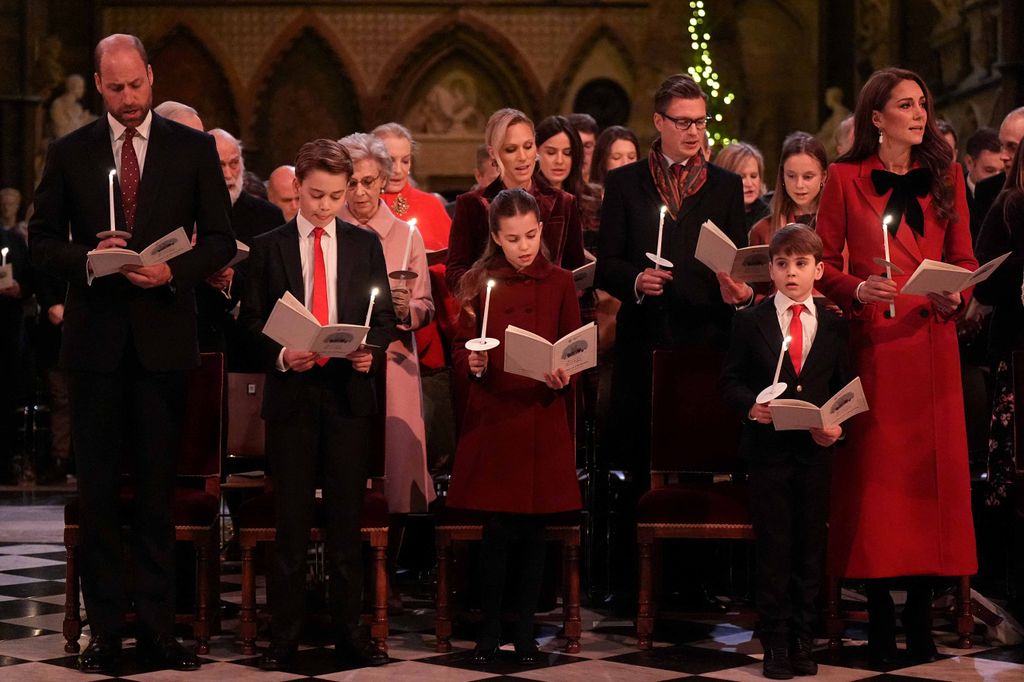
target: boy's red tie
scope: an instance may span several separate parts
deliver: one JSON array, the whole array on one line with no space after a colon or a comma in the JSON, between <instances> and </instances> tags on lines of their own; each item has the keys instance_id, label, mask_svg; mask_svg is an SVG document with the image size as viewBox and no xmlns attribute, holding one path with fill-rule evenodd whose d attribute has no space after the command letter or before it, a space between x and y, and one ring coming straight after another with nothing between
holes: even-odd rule
<instances>
[{"instance_id":1,"label":"boy's red tie","mask_svg":"<svg viewBox=\"0 0 1024 682\"><path fill-rule=\"evenodd\" d=\"M801 314L805 307L804 305L798 303L790 306L792 316L789 327L789 335L791 339L788 351L796 374L799 376L801 370L803 337L802 336L802 327Z\"/></svg>"},{"instance_id":2,"label":"boy's red tie","mask_svg":"<svg viewBox=\"0 0 1024 682\"><path fill-rule=\"evenodd\" d=\"M329 324L329 308L325 260L321 240L325 230L321 227L314 227L314 239L313 287L311 305L311 311L316 319L323 325ZM317 364L323 366L330 359L323 356L317 359Z\"/></svg>"}]
</instances>

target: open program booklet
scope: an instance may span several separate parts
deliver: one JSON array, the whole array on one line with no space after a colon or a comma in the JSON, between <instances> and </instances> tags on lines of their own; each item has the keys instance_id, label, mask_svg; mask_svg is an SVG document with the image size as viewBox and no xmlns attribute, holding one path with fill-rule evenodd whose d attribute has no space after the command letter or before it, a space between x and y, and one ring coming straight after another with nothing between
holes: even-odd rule
<instances>
[{"instance_id":1,"label":"open program booklet","mask_svg":"<svg viewBox=\"0 0 1024 682\"><path fill-rule=\"evenodd\" d=\"M328 357L345 357L357 349L363 342L369 330L368 326L341 324L321 325L312 314L288 291L277 301L262 331L266 335L289 350L302 351L313 351Z\"/></svg>"},{"instance_id":2,"label":"open program booklet","mask_svg":"<svg viewBox=\"0 0 1024 682\"><path fill-rule=\"evenodd\" d=\"M505 371L538 380L543 382L545 373L550 374L561 368L571 375L595 366L597 359L597 328L595 323L591 322L552 343L542 337L523 329L510 325L505 329Z\"/></svg>"},{"instance_id":3,"label":"open program booklet","mask_svg":"<svg viewBox=\"0 0 1024 682\"><path fill-rule=\"evenodd\" d=\"M1011 251L980 266L973 272L961 267L938 261L924 259L902 288L899 293L925 296L931 293L941 294L945 292L956 293L975 285L985 280L1009 257Z\"/></svg>"},{"instance_id":4,"label":"open program booklet","mask_svg":"<svg viewBox=\"0 0 1024 682\"><path fill-rule=\"evenodd\" d=\"M712 222L709 220L702 224L694 257L715 272L726 272L735 280L750 283L767 282L771 281L769 265L768 245L753 246L737 249L733 241Z\"/></svg>"},{"instance_id":5,"label":"open program booklet","mask_svg":"<svg viewBox=\"0 0 1024 682\"><path fill-rule=\"evenodd\" d=\"M120 272L121 267L126 265L149 266L165 262L181 254L191 250L191 240L183 228L179 227L164 237L155 241L139 253L126 248L93 249L87 253L88 263L94 277L101 277Z\"/></svg>"},{"instance_id":6,"label":"open program booklet","mask_svg":"<svg viewBox=\"0 0 1024 682\"><path fill-rule=\"evenodd\" d=\"M807 430L811 428L826 428L840 424L848 419L869 409L859 376L844 387L820 408L808 402L792 399L776 399L769 403L773 424L776 431L795 430Z\"/></svg>"}]
</instances>

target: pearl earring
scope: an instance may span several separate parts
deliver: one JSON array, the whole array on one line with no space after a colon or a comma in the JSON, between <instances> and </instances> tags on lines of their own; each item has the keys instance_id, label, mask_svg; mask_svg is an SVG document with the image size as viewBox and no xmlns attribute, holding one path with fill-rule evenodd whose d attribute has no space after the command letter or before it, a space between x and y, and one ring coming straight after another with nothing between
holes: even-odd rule
<instances>
[{"instance_id":1,"label":"pearl earring","mask_svg":"<svg viewBox=\"0 0 1024 682\"><path fill-rule=\"evenodd\" d=\"M879 134L878 141L879 145L882 145L884 140L884 133L880 128L879 130Z\"/></svg>"}]
</instances>

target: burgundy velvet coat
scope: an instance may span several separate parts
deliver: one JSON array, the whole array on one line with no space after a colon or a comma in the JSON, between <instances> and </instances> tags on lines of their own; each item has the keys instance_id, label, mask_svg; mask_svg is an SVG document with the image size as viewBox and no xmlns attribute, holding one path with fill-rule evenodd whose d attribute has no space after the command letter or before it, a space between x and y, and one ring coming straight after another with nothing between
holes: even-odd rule
<instances>
[{"instance_id":1,"label":"burgundy velvet coat","mask_svg":"<svg viewBox=\"0 0 1024 682\"><path fill-rule=\"evenodd\" d=\"M829 541L829 569L834 576L866 578L918 575L972 575L977 570L960 369L955 322L938 314L925 296L897 295L895 319L885 319L886 305L854 306L856 286L870 275L884 272L872 259L883 256L882 220L889 194L877 195L871 180L871 170L884 168L876 155L859 163L836 163L831 167L818 212L816 229L824 244L825 273L817 288L849 314L851 369L862 381L870 411L848 422L848 439L835 457ZM956 221L939 219L930 194L920 201L925 217L924 236L919 238L903 220L890 244L891 261L905 272L893 276L901 288L924 258L943 261L973 270L978 266L972 251L964 181L959 165L950 168L954 188ZM848 247L848 273L844 273L843 246Z\"/></svg>"},{"instance_id":2,"label":"burgundy velvet coat","mask_svg":"<svg viewBox=\"0 0 1024 682\"><path fill-rule=\"evenodd\" d=\"M553 342L581 325L579 306L571 273L552 265L539 254L533 264L518 273L499 255L500 266L490 273L497 285L492 289L487 335L502 340L502 345L489 352L489 365L482 378L471 380L448 496L448 506L473 510L530 514L547 514L580 509L581 500L575 467L575 449L568 408L572 390L554 391L540 381L504 372L504 330L510 324L533 332ZM468 377L467 339L479 336L484 300L483 291L474 302L475 320L464 314L453 348L455 372Z\"/></svg>"},{"instance_id":3,"label":"burgundy velvet coat","mask_svg":"<svg viewBox=\"0 0 1024 682\"><path fill-rule=\"evenodd\" d=\"M487 186L458 196L449 238L446 277L449 289L457 296L457 285L463 275L483 253L489 239L488 214L490 203L499 192L506 188L500 176ZM578 206L574 197L568 193L534 180L528 192L537 200L543 225L542 235L551 263L570 270L584 265L586 261L583 250L583 238Z\"/></svg>"}]
</instances>

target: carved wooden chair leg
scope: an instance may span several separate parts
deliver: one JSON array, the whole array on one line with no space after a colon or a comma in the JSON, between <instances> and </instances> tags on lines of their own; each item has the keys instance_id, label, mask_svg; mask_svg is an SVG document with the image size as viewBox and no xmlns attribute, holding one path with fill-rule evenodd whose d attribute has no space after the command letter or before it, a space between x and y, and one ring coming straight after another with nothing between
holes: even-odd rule
<instances>
[{"instance_id":1,"label":"carved wooden chair leg","mask_svg":"<svg viewBox=\"0 0 1024 682\"><path fill-rule=\"evenodd\" d=\"M564 627L566 639L565 652L571 654L578 653L581 648L580 642L581 634L579 556L578 537L576 541L565 543L565 550L567 569L564 579L565 585L565 591L566 617Z\"/></svg>"},{"instance_id":2,"label":"carved wooden chair leg","mask_svg":"<svg viewBox=\"0 0 1024 682\"><path fill-rule=\"evenodd\" d=\"M371 627L371 636L374 644L383 650L387 650L388 624L387 601L387 590L388 580L386 564L387 547L374 545L372 549L374 560L374 608L373 621Z\"/></svg>"},{"instance_id":3,"label":"carved wooden chair leg","mask_svg":"<svg viewBox=\"0 0 1024 682\"><path fill-rule=\"evenodd\" d=\"M449 579L451 540L438 533L437 544L438 574L436 601L435 632L436 636L436 652L441 653L451 652L450 640L452 632Z\"/></svg>"},{"instance_id":4,"label":"carved wooden chair leg","mask_svg":"<svg viewBox=\"0 0 1024 682\"><path fill-rule=\"evenodd\" d=\"M974 621L972 612L970 576L959 576L956 603L958 641L957 648L968 649L972 647L972 636L974 628Z\"/></svg>"},{"instance_id":5,"label":"carved wooden chair leg","mask_svg":"<svg viewBox=\"0 0 1024 682\"><path fill-rule=\"evenodd\" d=\"M197 560L196 564L197 580L197 599L193 629L196 653L201 655L209 653L210 625L209 621L210 599L210 574L208 564L211 559L209 555L209 543L205 540L196 544Z\"/></svg>"},{"instance_id":6,"label":"carved wooden chair leg","mask_svg":"<svg viewBox=\"0 0 1024 682\"><path fill-rule=\"evenodd\" d=\"M652 637L654 624L653 605L653 541L639 541L639 585L637 628L638 646L642 649L651 649L653 644Z\"/></svg>"},{"instance_id":7,"label":"carved wooden chair leg","mask_svg":"<svg viewBox=\"0 0 1024 682\"><path fill-rule=\"evenodd\" d=\"M255 568L254 545L244 542L244 535L241 547L242 575L242 590L239 623L239 630L243 654L250 655L257 653L255 644L257 631L256 608Z\"/></svg>"},{"instance_id":8,"label":"carved wooden chair leg","mask_svg":"<svg viewBox=\"0 0 1024 682\"><path fill-rule=\"evenodd\" d=\"M65 616L63 623L63 634L66 640L64 648L66 653L79 653L80 649L79 641L82 630L82 625L80 611L80 587L77 566L78 553L76 546L70 544L66 546L66 557Z\"/></svg>"}]
</instances>

